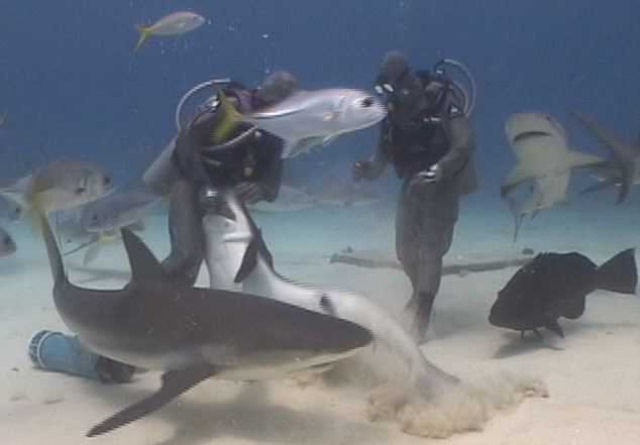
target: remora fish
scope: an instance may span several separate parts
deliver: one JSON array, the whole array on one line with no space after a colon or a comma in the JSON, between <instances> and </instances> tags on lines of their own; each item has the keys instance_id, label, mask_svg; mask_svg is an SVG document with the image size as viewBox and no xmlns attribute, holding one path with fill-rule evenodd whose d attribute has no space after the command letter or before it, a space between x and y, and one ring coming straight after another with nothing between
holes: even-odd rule
<instances>
[{"instance_id":1,"label":"remora fish","mask_svg":"<svg viewBox=\"0 0 640 445\"><path fill-rule=\"evenodd\" d=\"M277 104L255 112L242 115L232 112L221 110L228 116L227 120L246 122L282 138L285 142L282 158L291 158L309 151L311 147L321 144L327 145L340 135L369 127L381 121L386 115L386 109L379 100L364 91L353 89L323 89L312 91L297 91ZM232 107L232 105L221 96L221 107ZM226 135L216 131L214 139L223 140ZM223 123L219 127L227 132L234 127Z\"/></svg>"},{"instance_id":2,"label":"remora fish","mask_svg":"<svg viewBox=\"0 0 640 445\"><path fill-rule=\"evenodd\" d=\"M515 220L515 239L524 216L549 208L559 203L566 202L566 194L569 183L571 168L601 165L604 159L588 154L569 150L566 131L557 121L547 114L537 113L518 113L510 116L505 123L505 132L507 139L517 158L517 164L510 172L501 186L501 196L506 199L515 188L526 181L533 181L532 193L528 200L520 204L510 201Z\"/></svg>"},{"instance_id":3,"label":"remora fish","mask_svg":"<svg viewBox=\"0 0 640 445\"><path fill-rule=\"evenodd\" d=\"M584 314L586 296L598 289L634 295L637 283L637 274L634 249L628 249L615 256L599 267L586 257L576 252L564 254L552 253L539 254L529 263L518 270L503 289L498 293L498 297L491 309L489 321L492 325L521 331L523 336L525 331L532 330L539 335L537 328L544 327L563 337L563 332L557 321L560 316L575 320Z\"/></svg>"},{"instance_id":4,"label":"remora fish","mask_svg":"<svg viewBox=\"0 0 640 445\"><path fill-rule=\"evenodd\" d=\"M188 11L181 11L172 13L160 19L150 26L136 26L140 35L139 39L134 49L135 52L144 44L149 37L154 36L174 36L183 34L194 30L205 23L204 17Z\"/></svg>"},{"instance_id":5,"label":"remora fish","mask_svg":"<svg viewBox=\"0 0 640 445\"><path fill-rule=\"evenodd\" d=\"M109 192L112 188L111 180L98 165L80 161L54 161L43 167L11 184L0 187L0 193L20 205L24 211L34 209L38 212L45 213L77 206L90 202Z\"/></svg>"},{"instance_id":6,"label":"remora fish","mask_svg":"<svg viewBox=\"0 0 640 445\"><path fill-rule=\"evenodd\" d=\"M67 326L78 335L83 344L101 355L142 368L163 370L162 385L157 392L119 412L91 429L88 436L103 434L140 418L158 409L202 381L213 376L235 380L254 380L280 377L289 373L334 362L351 355L371 342L371 333L356 324L253 295L187 286L171 280L145 244L130 231L123 229L122 234L131 269L131 280L122 290L91 290L73 285L67 278L59 251L47 219L43 216L43 234L54 280L53 297L58 312Z\"/></svg>"},{"instance_id":7,"label":"remora fish","mask_svg":"<svg viewBox=\"0 0 640 445\"><path fill-rule=\"evenodd\" d=\"M427 361L417 345L397 320L367 297L351 292L300 285L283 277L274 270L273 259L258 229L246 210L230 191L224 195L234 219L226 218L220 215L207 213L203 220L205 234L207 265L213 287L222 281L231 287L240 285L243 291L270 299L298 306L318 313L331 315L360 325L372 332L375 341L387 346L407 363L410 373L410 381L419 392L427 397L433 397L457 383L458 379L446 373Z\"/></svg>"},{"instance_id":8,"label":"remora fish","mask_svg":"<svg viewBox=\"0 0 640 445\"><path fill-rule=\"evenodd\" d=\"M596 175L599 181L599 183L587 188L583 192L599 190L611 186L619 186L620 188L617 203L621 203L627 196L632 185L640 184L640 143L633 145L625 143L622 139L612 132L599 125L595 120L583 114L573 113L572 115L582 124L585 129L610 151L612 159L596 171Z\"/></svg>"},{"instance_id":9,"label":"remora fish","mask_svg":"<svg viewBox=\"0 0 640 445\"><path fill-rule=\"evenodd\" d=\"M0 226L0 257L4 257L9 256L16 252L17 247L14 241L10 235Z\"/></svg>"}]
</instances>

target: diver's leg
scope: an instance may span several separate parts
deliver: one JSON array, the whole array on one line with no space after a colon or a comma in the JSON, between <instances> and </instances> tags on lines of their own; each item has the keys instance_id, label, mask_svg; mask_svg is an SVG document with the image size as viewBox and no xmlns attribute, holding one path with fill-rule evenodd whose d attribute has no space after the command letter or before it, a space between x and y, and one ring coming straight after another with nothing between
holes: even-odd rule
<instances>
[{"instance_id":1,"label":"diver's leg","mask_svg":"<svg viewBox=\"0 0 640 445\"><path fill-rule=\"evenodd\" d=\"M414 210L407 182L402 187L398 201L396 216L395 240L396 254L398 259L402 266L405 273L411 281L412 289L412 294L405 307L405 311L414 311L417 304L417 299L415 291L417 286L418 270L418 251L415 238L417 233L417 228L415 224L415 217L413 217Z\"/></svg>"},{"instance_id":2,"label":"diver's leg","mask_svg":"<svg viewBox=\"0 0 640 445\"><path fill-rule=\"evenodd\" d=\"M199 208L197 191L190 181L183 179L177 179L171 187L169 216L169 230L171 246L171 253L163 260L162 265L171 280L180 282L190 286L195 283L202 263L203 257L204 234L202 228L202 216Z\"/></svg>"},{"instance_id":3,"label":"diver's leg","mask_svg":"<svg viewBox=\"0 0 640 445\"><path fill-rule=\"evenodd\" d=\"M457 196L451 193L440 184L423 186L420 201L422 212L418 215L420 219L418 223L419 233L414 243L419 247L417 281L415 292L417 299L415 315L411 330L419 341L423 341L427 331L431 317L434 302L440 286L442 273L443 257L449 250L452 240L454 227L457 215Z\"/></svg>"}]
</instances>

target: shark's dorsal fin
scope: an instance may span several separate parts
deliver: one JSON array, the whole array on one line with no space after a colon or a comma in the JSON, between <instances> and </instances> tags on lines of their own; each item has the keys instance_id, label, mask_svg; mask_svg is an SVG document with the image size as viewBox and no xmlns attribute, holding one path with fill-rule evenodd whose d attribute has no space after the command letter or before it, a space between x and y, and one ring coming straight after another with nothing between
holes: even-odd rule
<instances>
[{"instance_id":1,"label":"shark's dorsal fin","mask_svg":"<svg viewBox=\"0 0 640 445\"><path fill-rule=\"evenodd\" d=\"M134 234L131 230L124 228L120 230L129 261L131 270L131 282L167 280L166 274L161 265L150 250L138 236Z\"/></svg>"}]
</instances>

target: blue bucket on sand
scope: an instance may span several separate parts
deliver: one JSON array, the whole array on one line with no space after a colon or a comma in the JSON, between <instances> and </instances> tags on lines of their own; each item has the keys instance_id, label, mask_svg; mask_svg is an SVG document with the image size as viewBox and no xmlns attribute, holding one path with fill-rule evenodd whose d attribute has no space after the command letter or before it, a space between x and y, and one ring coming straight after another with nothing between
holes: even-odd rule
<instances>
[{"instance_id":1,"label":"blue bucket on sand","mask_svg":"<svg viewBox=\"0 0 640 445\"><path fill-rule=\"evenodd\" d=\"M29 355L32 361L37 367L48 370L66 373L96 380L106 383L122 383L130 381L135 371L134 367L99 355L85 348L79 341L77 336L68 336L56 331L42 330L33 335L29 343Z\"/></svg>"}]
</instances>

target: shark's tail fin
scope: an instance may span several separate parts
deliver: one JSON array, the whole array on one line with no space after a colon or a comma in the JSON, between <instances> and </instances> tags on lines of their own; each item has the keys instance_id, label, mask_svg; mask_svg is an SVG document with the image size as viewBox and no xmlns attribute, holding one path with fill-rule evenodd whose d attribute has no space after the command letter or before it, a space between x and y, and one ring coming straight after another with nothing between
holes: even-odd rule
<instances>
[{"instance_id":1,"label":"shark's tail fin","mask_svg":"<svg viewBox=\"0 0 640 445\"><path fill-rule=\"evenodd\" d=\"M635 260L635 249L628 249L619 253L603 264L597 270L597 280L596 284L597 288L627 294L634 294L637 286L637 272Z\"/></svg>"},{"instance_id":2,"label":"shark's tail fin","mask_svg":"<svg viewBox=\"0 0 640 445\"><path fill-rule=\"evenodd\" d=\"M54 284L65 283L67 279L61 255L56 241L47 217L44 213L34 213L38 219L44 239L50 264L52 275L54 280Z\"/></svg>"}]
</instances>

